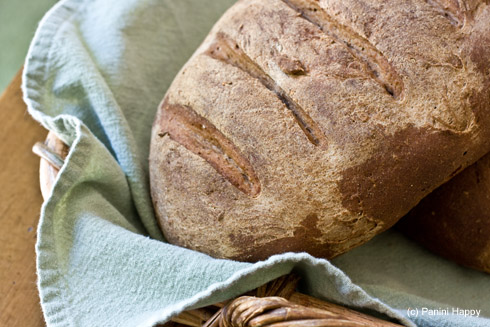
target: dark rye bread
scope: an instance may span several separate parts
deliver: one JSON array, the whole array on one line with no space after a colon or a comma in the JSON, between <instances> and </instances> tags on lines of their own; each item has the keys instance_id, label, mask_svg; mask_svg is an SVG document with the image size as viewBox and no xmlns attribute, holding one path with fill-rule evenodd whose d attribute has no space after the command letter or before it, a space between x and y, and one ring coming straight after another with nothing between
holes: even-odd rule
<instances>
[{"instance_id":1,"label":"dark rye bread","mask_svg":"<svg viewBox=\"0 0 490 327\"><path fill-rule=\"evenodd\" d=\"M405 217L398 223L397 227L409 236L432 251L460 264L490 273L490 154L487 155L426 197Z\"/></svg>"},{"instance_id":2,"label":"dark rye bread","mask_svg":"<svg viewBox=\"0 0 490 327\"><path fill-rule=\"evenodd\" d=\"M239 1L220 19L206 39L176 77L162 102L153 126L150 159L152 197L160 225L168 241L218 257L254 261L287 251L306 251L316 256L331 258L367 241L391 226L430 192L490 150L490 79L488 66L490 55L490 8L485 1L456 1L394 0L390 1L328 0L250 0Z\"/></svg>"}]
</instances>

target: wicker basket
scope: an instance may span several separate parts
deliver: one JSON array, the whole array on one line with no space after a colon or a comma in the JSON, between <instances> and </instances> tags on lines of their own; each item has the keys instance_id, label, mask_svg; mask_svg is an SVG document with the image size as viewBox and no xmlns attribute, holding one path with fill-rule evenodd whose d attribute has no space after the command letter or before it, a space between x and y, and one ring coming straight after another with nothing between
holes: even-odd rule
<instances>
[{"instance_id":1,"label":"wicker basket","mask_svg":"<svg viewBox=\"0 0 490 327\"><path fill-rule=\"evenodd\" d=\"M267 326L282 327L286 326L343 327L395 327L400 325L382 320L341 306L320 300L295 291L299 279L298 275L290 274L281 277L235 299L198 309L188 310L173 318L163 326L226 327L252 327ZM41 157L40 168L40 183L42 195L46 199L50 192L58 172L62 165L69 149L54 133L50 132L47 137L45 143L36 143L33 148L34 153Z\"/></svg>"}]
</instances>

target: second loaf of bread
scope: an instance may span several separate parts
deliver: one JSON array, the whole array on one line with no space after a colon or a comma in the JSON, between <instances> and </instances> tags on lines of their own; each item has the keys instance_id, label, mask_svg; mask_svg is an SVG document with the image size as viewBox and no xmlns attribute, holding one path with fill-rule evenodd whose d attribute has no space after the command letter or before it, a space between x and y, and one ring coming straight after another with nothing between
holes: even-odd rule
<instances>
[{"instance_id":1,"label":"second loaf of bread","mask_svg":"<svg viewBox=\"0 0 490 327\"><path fill-rule=\"evenodd\" d=\"M252 0L237 2L218 22L204 42L176 77L159 109L152 131L150 174L153 201L161 228L169 242L220 257L251 261L264 259L272 254L290 251L306 251L316 256L331 258L365 242L391 226L431 191L490 150L490 63L490 10L484 1L467 1L462 8L456 1Z\"/></svg>"}]
</instances>

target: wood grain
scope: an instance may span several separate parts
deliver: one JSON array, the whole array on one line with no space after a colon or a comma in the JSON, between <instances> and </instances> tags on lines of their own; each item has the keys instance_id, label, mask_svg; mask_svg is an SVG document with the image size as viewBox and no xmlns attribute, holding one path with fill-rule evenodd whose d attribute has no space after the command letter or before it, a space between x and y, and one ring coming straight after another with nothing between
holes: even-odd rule
<instances>
[{"instance_id":1,"label":"wood grain","mask_svg":"<svg viewBox=\"0 0 490 327\"><path fill-rule=\"evenodd\" d=\"M18 327L23 326L45 326L39 303L39 298L36 285L35 260L35 251L36 231L42 199L39 189L39 159L31 151L32 146L35 142L44 140L47 132L27 114L20 87L21 79L21 72L19 72L0 98L0 156L1 160L0 179L0 314L0 326Z\"/></svg>"}]
</instances>

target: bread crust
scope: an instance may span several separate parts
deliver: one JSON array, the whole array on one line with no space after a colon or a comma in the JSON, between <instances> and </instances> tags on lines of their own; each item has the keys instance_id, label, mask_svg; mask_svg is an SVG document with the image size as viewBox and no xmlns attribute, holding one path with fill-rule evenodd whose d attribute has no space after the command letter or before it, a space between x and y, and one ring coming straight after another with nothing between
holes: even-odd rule
<instances>
[{"instance_id":1,"label":"bread crust","mask_svg":"<svg viewBox=\"0 0 490 327\"><path fill-rule=\"evenodd\" d=\"M424 199L405 217L396 226L410 237L437 254L441 255L458 263L479 270L490 273L490 154L488 154L448 182L437 189Z\"/></svg>"},{"instance_id":2,"label":"bread crust","mask_svg":"<svg viewBox=\"0 0 490 327\"><path fill-rule=\"evenodd\" d=\"M453 175L459 174L427 196L401 220L397 226L401 231L433 252L466 266L479 270L490 273L490 154L488 154L463 171L463 166L455 171ZM487 19L478 18L473 24L473 29L479 31L469 36L474 46L470 53L470 57L477 65L479 70L489 75L490 71L490 61L488 51L482 47L488 47L490 40L490 27ZM481 94L480 102L484 105L489 103L488 95ZM488 7L484 7L479 14L488 18ZM478 8L478 1L468 2L467 7ZM475 19L475 10L467 14L470 19ZM490 87L488 79L484 83L486 89Z\"/></svg>"},{"instance_id":3,"label":"bread crust","mask_svg":"<svg viewBox=\"0 0 490 327\"><path fill-rule=\"evenodd\" d=\"M218 257L257 262L275 253L305 251L316 256L331 258L365 242L391 226L430 192L490 150L489 70L490 46L489 34L490 12L486 1L468 2L464 10L444 5L445 1L416 1L394 0L389 2L348 0L309 1L299 0L252 0L237 2L218 22L204 42L175 78L157 114L153 128L150 155L150 179L155 210L165 236L170 242ZM221 138L192 129L181 133L172 124L169 106L183 106L218 131L250 166L261 189L255 193L246 191L251 178L246 171L241 179L221 168L228 166L237 173L241 166L224 149ZM449 20L446 11L454 12Z\"/></svg>"}]
</instances>

